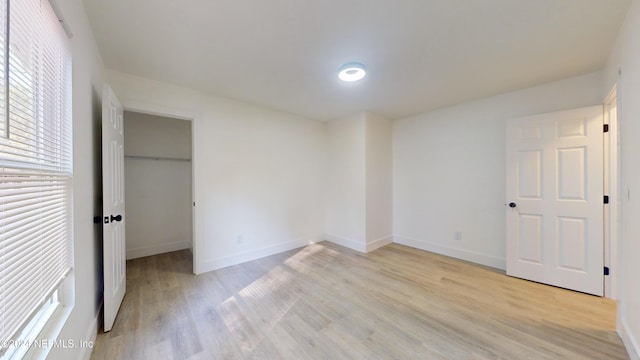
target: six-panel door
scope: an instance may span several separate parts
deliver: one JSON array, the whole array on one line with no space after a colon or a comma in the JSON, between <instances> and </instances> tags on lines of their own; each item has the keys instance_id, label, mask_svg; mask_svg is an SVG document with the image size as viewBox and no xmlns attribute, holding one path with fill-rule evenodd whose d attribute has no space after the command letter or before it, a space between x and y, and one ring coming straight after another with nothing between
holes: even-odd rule
<instances>
[{"instance_id":1,"label":"six-panel door","mask_svg":"<svg viewBox=\"0 0 640 360\"><path fill-rule=\"evenodd\" d=\"M509 120L506 127L507 173L507 204L514 203L506 207L507 237L507 274L513 276L597 295L603 295L603 127L602 106L597 106Z\"/></svg>"}]
</instances>

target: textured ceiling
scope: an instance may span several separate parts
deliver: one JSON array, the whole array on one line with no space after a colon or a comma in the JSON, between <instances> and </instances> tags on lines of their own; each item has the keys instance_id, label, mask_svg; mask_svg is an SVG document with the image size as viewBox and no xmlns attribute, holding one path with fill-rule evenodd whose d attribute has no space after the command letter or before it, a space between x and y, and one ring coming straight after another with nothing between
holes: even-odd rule
<instances>
[{"instance_id":1,"label":"textured ceiling","mask_svg":"<svg viewBox=\"0 0 640 360\"><path fill-rule=\"evenodd\" d=\"M394 119L465 101L598 70L603 67L630 1L622 0L326 0L319 1L302 0L84 0L105 65L111 69L167 82L320 120L327 120L361 111L371 111ZM337 80L336 68L349 61L363 62L370 71L366 79L356 84L343 85Z\"/></svg>"}]
</instances>

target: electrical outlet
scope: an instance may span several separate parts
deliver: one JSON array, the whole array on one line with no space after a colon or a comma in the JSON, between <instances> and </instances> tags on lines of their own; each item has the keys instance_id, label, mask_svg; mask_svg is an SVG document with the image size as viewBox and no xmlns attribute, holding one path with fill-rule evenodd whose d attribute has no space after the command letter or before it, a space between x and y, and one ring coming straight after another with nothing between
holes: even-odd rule
<instances>
[{"instance_id":1,"label":"electrical outlet","mask_svg":"<svg viewBox=\"0 0 640 360\"><path fill-rule=\"evenodd\" d=\"M454 239L458 241L462 240L462 232L460 231L456 231L454 234Z\"/></svg>"}]
</instances>

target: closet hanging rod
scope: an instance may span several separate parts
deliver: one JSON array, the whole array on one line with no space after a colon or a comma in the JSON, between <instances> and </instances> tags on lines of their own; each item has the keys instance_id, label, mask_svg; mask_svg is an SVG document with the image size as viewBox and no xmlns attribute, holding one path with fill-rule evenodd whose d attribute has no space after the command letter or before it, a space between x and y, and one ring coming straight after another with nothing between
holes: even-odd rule
<instances>
[{"instance_id":1,"label":"closet hanging rod","mask_svg":"<svg viewBox=\"0 0 640 360\"><path fill-rule=\"evenodd\" d=\"M145 160L150 160L171 161L175 161L190 162L191 160L192 159L184 158L180 158L164 157L144 156L126 155L124 156L126 159Z\"/></svg>"}]
</instances>

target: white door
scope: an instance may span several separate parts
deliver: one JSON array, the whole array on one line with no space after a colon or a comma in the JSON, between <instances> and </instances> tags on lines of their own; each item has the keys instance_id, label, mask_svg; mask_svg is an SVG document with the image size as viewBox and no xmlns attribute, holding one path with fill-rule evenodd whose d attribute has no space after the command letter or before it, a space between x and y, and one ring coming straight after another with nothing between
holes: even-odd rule
<instances>
[{"instance_id":1,"label":"white door","mask_svg":"<svg viewBox=\"0 0 640 360\"><path fill-rule=\"evenodd\" d=\"M506 213L507 255L507 275L597 295L603 295L603 128L602 106L591 107L514 119L507 121L506 131L507 208Z\"/></svg>"},{"instance_id":2,"label":"white door","mask_svg":"<svg viewBox=\"0 0 640 360\"><path fill-rule=\"evenodd\" d=\"M103 232L104 274L104 332L111 330L125 293L126 287L125 227L124 178L123 119L123 108L110 87L105 84L103 88L102 107L102 160L103 182Z\"/></svg>"}]
</instances>

